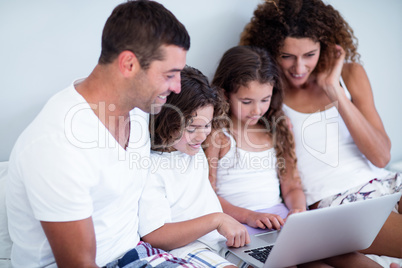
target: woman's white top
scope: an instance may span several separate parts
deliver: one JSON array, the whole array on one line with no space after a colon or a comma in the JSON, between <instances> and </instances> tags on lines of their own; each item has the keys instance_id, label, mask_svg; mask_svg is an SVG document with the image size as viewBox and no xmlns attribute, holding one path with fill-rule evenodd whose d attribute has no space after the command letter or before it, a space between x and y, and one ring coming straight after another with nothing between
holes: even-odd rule
<instances>
[{"instance_id":1,"label":"woman's white top","mask_svg":"<svg viewBox=\"0 0 402 268\"><path fill-rule=\"evenodd\" d=\"M277 160L274 148L258 152L252 152L243 150L237 147L235 139L226 132L224 132L230 139L231 146L227 154L218 161L217 178L217 194L232 204L239 207L255 210L271 207L282 202L280 195L280 185L276 170Z\"/></svg>"},{"instance_id":2,"label":"woman's white top","mask_svg":"<svg viewBox=\"0 0 402 268\"><path fill-rule=\"evenodd\" d=\"M310 205L325 198L347 190L351 188L365 183L376 177L383 176L388 173L385 170L374 167L359 150L336 107L336 102L333 106L323 111L318 110L314 113L303 113L296 111L284 104L282 109L292 122L296 148L296 153L298 160L298 168L302 181L308 205ZM341 84L350 100L350 95L342 80Z\"/></svg>"}]
</instances>

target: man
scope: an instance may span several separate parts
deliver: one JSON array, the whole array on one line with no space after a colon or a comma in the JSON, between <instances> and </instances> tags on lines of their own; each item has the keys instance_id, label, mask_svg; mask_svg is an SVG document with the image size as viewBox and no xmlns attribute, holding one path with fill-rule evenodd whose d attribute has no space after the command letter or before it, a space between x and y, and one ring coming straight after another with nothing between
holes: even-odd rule
<instances>
[{"instance_id":1,"label":"man","mask_svg":"<svg viewBox=\"0 0 402 268\"><path fill-rule=\"evenodd\" d=\"M186 54L190 46L190 39L185 28L172 13L156 2L141 0L124 3L116 7L106 22L102 36L102 51L97 65L87 78L75 81L72 85L51 98L37 117L20 136L10 157L8 185L6 197L10 234L13 241L12 260L13 267L101 267L124 256L117 265L121 268L130 258L134 260L143 257L144 247L138 250L139 237L137 232L138 222L138 203L147 174L147 167L140 161L149 155L148 112L159 112L169 93L180 93L180 71L185 66ZM156 249L154 253L162 253Z\"/></svg>"}]
</instances>

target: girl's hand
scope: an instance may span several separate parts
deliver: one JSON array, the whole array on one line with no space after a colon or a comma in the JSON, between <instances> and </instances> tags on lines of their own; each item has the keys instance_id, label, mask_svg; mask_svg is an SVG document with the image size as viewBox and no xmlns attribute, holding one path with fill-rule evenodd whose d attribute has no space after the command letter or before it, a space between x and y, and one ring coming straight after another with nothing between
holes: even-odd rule
<instances>
[{"instance_id":1,"label":"girl's hand","mask_svg":"<svg viewBox=\"0 0 402 268\"><path fill-rule=\"evenodd\" d=\"M217 229L217 231L227 239L226 244L229 247L240 247L250 243L250 238L247 230L245 226L237 221L232 217L224 213L220 213L216 215L218 215L219 219L219 223Z\"/></svg>"},{"instance_id":2,"label":"girl's hand","mask_svg":"<svg viewBox=\"0 0 402 268\"><path fill-rule=\"evenodd\" d=\"M303 210L303 208L297 209L299 208L297 208L289 210L289 212L285 220L286 221L289 216L293 214L302 212L306 211L305 207Z\"/></svg>"},{"instance_id":3,"label":"girl's hand","mask_svg":"<svg viewBox=\"0 0 402 268\"><path fill-rule=\"evenodd\" d=\"M298 213L306 211L306 209L304 208L297 208L289 210L288 216L292 214Z\"/></svg>"},{"instance_id":4,"label":"girl's hand","mask_svg":"<svg viewBox=\"0 0 402 268\"><path fill-rule=\"evenodd\" d=\"M328 96L332 101L337 100L338 93L342 93L341 88L339 83L344 62L345 56L346 55L344 49L339 45L335 45L333 49L334 51L334 65L328 70L324 72L317 74L317 85L325 91Z\"/></svg>"},{"instance_id":5,"label":"girl's hand","mask_svg":"<svg viewBox=\"0 0 402 268\"><path fill-rule=\"evenodd\" d=\"M254 228L259 228L264 229L268 228L269 229L275 229L279 230L284 225L284 221L279 215L267 213L263 213L251 211L248 217L247 216L247 220L246 224Z\"/></svg>"}]
</instances>

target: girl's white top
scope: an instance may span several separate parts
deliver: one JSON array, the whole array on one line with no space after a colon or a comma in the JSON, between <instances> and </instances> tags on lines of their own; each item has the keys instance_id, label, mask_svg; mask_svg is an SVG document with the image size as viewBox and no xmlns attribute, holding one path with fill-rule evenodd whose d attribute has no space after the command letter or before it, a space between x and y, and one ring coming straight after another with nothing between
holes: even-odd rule
<instances>
[{"instance_id":1,"label":"girl's white top","mask_svg":"<svg viewBox=\"0 0 402 268\"><path fill-rule=\"evenodd\" d=\"M237 147L235 139L225 131L224 133L230 138L231 145L229 152L218 161L217 178L217 194L232 204L244 208L255 210L271 207L282 202L280 195L280 185L276 170L277 160L274 148L258 152L252 152L243 150Z\"/></svg>"}]
</instances>

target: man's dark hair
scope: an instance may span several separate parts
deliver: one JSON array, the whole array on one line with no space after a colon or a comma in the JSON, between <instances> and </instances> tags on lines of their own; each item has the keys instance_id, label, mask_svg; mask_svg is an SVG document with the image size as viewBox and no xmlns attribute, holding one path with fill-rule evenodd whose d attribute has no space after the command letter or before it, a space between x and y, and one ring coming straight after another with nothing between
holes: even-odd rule
<instances>
[{"instance_id":1,"label":"man's dark hair","mask_svg":"<svg viewBox=\"0 0 402 268\"><path fill-rule=\"evenodd\" d=\"M152 61L157 60L163 60L164 56L160 47L163 45L175 45L189 51L190 43L190 38L188 33L183 24L179 22L175 16L161 4L154 1L144 0L131 1L118 5L107 20L104 27L102 37L102 49L98 64L105 64L110 63L122 52L126 50L133 52L136 56L142 68L147 69Z\"/></svg>"}]
</instances>

